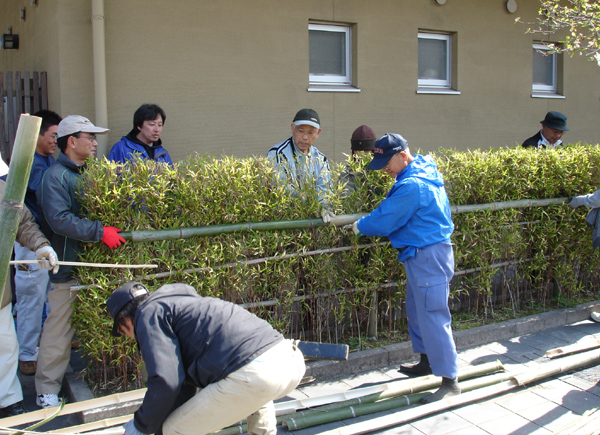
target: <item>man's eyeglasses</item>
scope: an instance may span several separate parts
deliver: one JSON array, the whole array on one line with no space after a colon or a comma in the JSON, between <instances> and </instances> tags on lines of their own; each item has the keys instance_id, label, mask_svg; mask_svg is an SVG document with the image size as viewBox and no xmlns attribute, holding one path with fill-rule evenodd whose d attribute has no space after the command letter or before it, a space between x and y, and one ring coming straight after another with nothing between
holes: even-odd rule
<instances>
[{"instance_id":1,"label":"man's eyeglasses","mask_svg":"<svg viewBox=\"0 0 600 435\"><path fill-rule=\"evenodd\" d=\"M396 155L395 153L390 159L388 163L382 169L382 171L387 172L391 165L392 161Z\"/></svg>"},{"instance_id":2,"label":"man's eyeglasses","mask_svg":"<svg viewBox=\"0 0 600 435\"><path fill-rule=\"evenodd\" d=\"M77 135L75 135L75 137L80 138L84 138L90 140L92 142L96 141L96 136L97 135L93 134L89 136L83 136L79 134Z\"/></svg>"}]
</instances>

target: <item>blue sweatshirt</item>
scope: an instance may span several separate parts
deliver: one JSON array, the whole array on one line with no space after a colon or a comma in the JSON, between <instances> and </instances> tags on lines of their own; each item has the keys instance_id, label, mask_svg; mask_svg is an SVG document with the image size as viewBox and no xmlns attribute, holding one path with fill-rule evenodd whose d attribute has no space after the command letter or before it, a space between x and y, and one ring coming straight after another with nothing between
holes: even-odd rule
<instances>
[{"instance_id":1,"label":"blue sweatshirt","mask_svg":"<svg viewBox=\"0 0 600 435\"><path fill-rule=\"evenodd\" d=\"M402 251L398 256L400 263L415 256L416 249L444 242L449 242L454 226L451 217L449 201L444 187L442 175L438 172L434 160L429 156L424 157L416 154L413 160L402 172L398 174L394 185L382 203L372 212L359 220L357 225L360 232L368 236L388 237L393 247Z\"/></svg>"}]
</instances>

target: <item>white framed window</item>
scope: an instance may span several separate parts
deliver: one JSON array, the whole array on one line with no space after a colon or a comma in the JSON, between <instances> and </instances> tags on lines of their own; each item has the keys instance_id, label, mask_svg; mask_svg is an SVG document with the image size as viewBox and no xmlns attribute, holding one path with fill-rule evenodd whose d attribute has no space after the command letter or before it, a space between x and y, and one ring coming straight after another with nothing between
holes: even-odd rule
<instances>
[{"instance_id":1,"label":"white framed window","mask_svg":"<svg viewBox=\"0 0 600 435\"><path fill-rule=\"evenodd\" d=\"M341 25L309 23L309 80L310 86L330 85L337 86L350 86L352 81L351 38L351 27L348 25Z\"/></svg>"},{"instance_id":2,"label":"white framed window","mask_svg":"<svg viewBox=\"0 0 600 435\"><path fill-rule=\"evenodd\" d=\"M558 70L557 63L558 57L557 53L551 53L551 47L542 43L533 43L532 94L558 94Z\"/></svg>"},{"instance_id":3,"label":"white framed window","mask_svg":"<svg viewBox=\"0 0 600 435\"><path fill-rule=\"evenodd\" d=\"M452 35L445 33L418 32L418 87L442 90L450 90L452 86Z\"/></svg>"}]
</instances>

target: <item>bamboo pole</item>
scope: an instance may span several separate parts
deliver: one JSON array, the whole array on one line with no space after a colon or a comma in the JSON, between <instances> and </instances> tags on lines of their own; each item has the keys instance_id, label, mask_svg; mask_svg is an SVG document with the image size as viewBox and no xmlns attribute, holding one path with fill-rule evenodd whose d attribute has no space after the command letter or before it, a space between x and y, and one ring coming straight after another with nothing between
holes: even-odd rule
<instances>
[{"instance_id":1,"label":"bamboo pole","mask_svg":"<svg viewBox=\"0 0 600 435\"><path fill-rule=\"evenodd\" d=\"M59 415L66 415L112 405L116 405L137 400L142 400L147 390L146 388L120 393L79 402L66 404ZM17 415L0 419L0 423L6 426L12 427L21 425L46 418L50 416L56 411L57 407L52 408L44 408L31 412L25 414Z\"/></svg>"},{"instance_id":2,"label":"bamboo pole","mask_svg":"<svg viewBox=\"0 0 600 435\"><path fill-rule=\"evenodd\" d=\"M568 355L598 348L600 347L600 338L595 340L587 340L584 342L558 348L552 349L546 352L546 356L552 359Z\"/></svg>"},{"instance_id":3,"label":"bamboo pole","mask_svg":"<svg viewBox=\"0 0 600 435\"><path fill-rule=\"evenodd\" d=\"M157 268L159 265L149 264L134 265L124 264L96 263L77 262L63 261L58 261L57 264L67 266L91 267L104 268L128 268L132 269L139 268ZM39 260L15 260L8 262L12 265L23 264L37 264Z\"/></svg>"},{"instance_id":4,"label":"bamboo pole","mask_svg":"<svg viewBox=\"0 0 600 435\"><path fill-rule=\"evenodd\" d=\"M38 136L42 119L38 117L22 114L20 118L14 144L4 195L0 204L0 247L0 301L2 300L9 269L9 263L21 218L23 203L29 178Z\"/></svg>"},{"instance_id":5,"label":"bamboo pole","mask_svg":"<svg viewBox=\"0 0 600 435\"><path fill-rule=\"evenodd\" d=\"M386 399L330 408L326 406L301 412L286 416L281 423L290 430L296 430L346 419L418 404L422 398L428 395L429 391L422 391L406 395L398 396L392 396ZM464 393L504 382L510 379L512 375L508 373L502 373L469 380L465 382L461 382L461 391ZM218 435L222 435L220 431Z\"/></svg>"},{"instance_id":6,"label":"bamboo pole","mask_svg":"<svg viewBox=\"0 0 600 435\"><path fill-rule=\"evenodd\" d=\"M119 233L124 239L136 242L183 239L199 236L210 236L236 232L264 231L313 228L330 225L319 218L310 218L297 220L244 223L217 225L156 230L148 230L124 232ZM484 210L497 210L511 208L540 207L565 203L570 198L562 198L542 199L538 200L529 199L483 204L451 206L451 213L456 214ZM368 215L365 213L338 215L331 219L331 225L338 226L343 226L351 224L362 217Z\"/></svg>"},{"instance_id":7,"label":"bamboo pole","mask_svg":"<svg viewBox=\"0 0 600 435\"><path fill-rule=\"evenodd\" d=\"M322 432L321 435L353 435L369 433L404 424L429 415L492 397L530 383L536 382L548 377L571 370L582 368L592 363L600 363L600 351L593 351L583 354L573 355L560 360L555 360L535 367L526 372L512 376L511 379L498 384L482 388L436 402L397 412L393 414L346 426L334 430Z\"/></svg>"}]
</instances>

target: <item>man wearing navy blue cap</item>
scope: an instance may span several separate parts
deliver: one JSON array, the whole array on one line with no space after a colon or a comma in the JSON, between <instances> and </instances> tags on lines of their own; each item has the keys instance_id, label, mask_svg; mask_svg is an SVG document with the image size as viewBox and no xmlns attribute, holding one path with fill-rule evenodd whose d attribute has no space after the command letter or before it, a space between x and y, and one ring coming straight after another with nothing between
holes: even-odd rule
<instances>
[{"instance_id":1,"label":"man wearing navy blue cap","mask_svg":"<svg viewBox=\"0 0 600 435\"><path fill-rule=\"evenodd\" d=\"M273 401L286 395L296 388L305 372L304 356L292 340L287 340L268 323L235 304L215 298L199 296L193 287L180 283L164 285L151 294L142 283L129 282L114 290L106 303L109 312L114 319L112 335L124 335L136 341L145 363L148 375L147 390L142 405L135 413L133 419L124 425L126 435L158 434L167 435L200 435L215 432L246 418L249 434L276 435L276 416Z\"/></svg>"},{"instance_id":2,"label":"man wearing navy blue cap","mask_svg":"<svg viewBox=\"0 0 600 435\"><path fill-rule=\"evenodd\" d=\"M540 131L533 136L525 140L522 146L526 148L534 148L538 149L549 148L554 148L562 144L561 138L565 131L570 131L567 127L567 117L562 113L554 111L550 111L546 115L544 120L540 121L542 126Z\"/></svg>"},{"instance_id":3,"label":"man wearing navy blue cap","mask_svg":"<svg viewBox=\"0 0 600 435\"><path fill-rule=\"evenodd\" d=\"M374 146L374 156L368 168L374 170L382 170L396 181L387 196L373 212L354 223L352 227L355 234L382 237L388 237L393 247L399 251L398 260L404 263L407 278L406 295L406 307L409 331L414 352L422 355L418 364L400 366L400 371L414 375L434 374L442 377L442 385L436 392L421 399L425 404L461 393L457 380L458 360L451 328L451 317L448 304L449 285L454 273L454 256L450 238L454 228L448 199L442 178L431 156L411 155L407 142L400 134L388 133L378 139Z\"/></svg>"}]
</instances>

